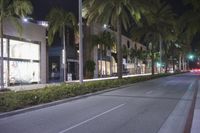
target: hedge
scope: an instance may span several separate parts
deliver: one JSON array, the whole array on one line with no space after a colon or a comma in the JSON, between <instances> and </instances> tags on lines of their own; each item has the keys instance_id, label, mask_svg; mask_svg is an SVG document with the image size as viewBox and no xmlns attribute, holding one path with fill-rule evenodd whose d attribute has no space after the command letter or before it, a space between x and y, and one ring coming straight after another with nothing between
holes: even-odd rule
<instances>
[{"instance_id":1,"label":"hedge","mask_svg":"<svg viewBox=\"0 0 200 133\"><path fill-rule=\"evenodd\" d=\"M111 88L113 88L128 84L132 84L137 82L144 81L161 77L172 75L173 74L158 74L160 75L135 77L127 78L110 80L96 81L86 82L82 84L77 83L71 84L62 84L58 86L52 86L37 90L26 91L12 92L14 91L0 93L0 112L5 112L24 108L29 107L35 105L46 103L63 99L80 95L82 95L99 91Z\"/></svg>"}]
</instances>

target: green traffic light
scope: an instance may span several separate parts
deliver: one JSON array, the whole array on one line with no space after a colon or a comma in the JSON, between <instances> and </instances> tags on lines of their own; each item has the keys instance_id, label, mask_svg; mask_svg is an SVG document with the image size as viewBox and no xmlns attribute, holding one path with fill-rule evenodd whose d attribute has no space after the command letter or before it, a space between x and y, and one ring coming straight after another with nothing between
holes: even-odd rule
<instances>
[{"instance_id":1,"label":"green traffic light","mask_svg":"<svg viewBox=\"0 0 200 133\"><path fill-rule=\"evenodd\" d=\"M189 55L189 59L192 60L194 59L194 55Z\"/></svg>"}]
</instances>

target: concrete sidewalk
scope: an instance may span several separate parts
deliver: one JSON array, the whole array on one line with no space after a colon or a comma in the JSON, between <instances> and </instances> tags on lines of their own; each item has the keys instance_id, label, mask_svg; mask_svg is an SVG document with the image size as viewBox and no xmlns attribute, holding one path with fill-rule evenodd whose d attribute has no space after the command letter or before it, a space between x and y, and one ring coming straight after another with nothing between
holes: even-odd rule
<instances>
[{"instance_id":1,"label":"concrete sidewalk","mask_svg":"<svg viewBox=\"0 0 200 133\"><path fill-rule=\"evenodd\" d=\"M13 91L20 91L31 90L40 89L51 86L58 86L62 83L60 81L59 83L55 83L43 84L34 84L26 85L12 86L6 87L9 89ZM84 82L95 81L105 80L112 79L117 79L117 77L110 77L106 78L102 78L90 79L85 79ZM129 75L123 76L124 78L129 77L145 76L151 75L151 73L146 73L148 74L141 74ZM66 84L74 83L78 83L80 81L78 80L74 80L72 81L67 81Z\"/></svg>"},{"instance_id":2,"label":"concrete sidewalk","mask_svg":"<svg viewBox=\"0 0 200 133\"><path fill-rule=\"evenodd\" d=\"M195 106L193 119L191 131L191 133L199 133L200 131L200 81L199 79L198 88L198 93L197 94Z\"/></svg>"}]
</instances>

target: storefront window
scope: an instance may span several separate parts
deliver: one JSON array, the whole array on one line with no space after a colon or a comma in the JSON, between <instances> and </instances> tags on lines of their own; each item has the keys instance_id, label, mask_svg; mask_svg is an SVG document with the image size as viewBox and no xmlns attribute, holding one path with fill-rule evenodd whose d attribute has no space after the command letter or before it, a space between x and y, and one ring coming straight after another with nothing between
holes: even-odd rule
<instances>
[{"instance_id":1,"label":"storefront window","mask_svg":"<svg viewBox=\"0 0 200 133\"><path fill-rule=\"evenodd\" d=\"M7 51L7 39L3 39L3 56L6 57L8 56ZM1 39L0 41L0 57L1 55Z\"/></svg>"},{"instance_id":2,"label":"storefront window","mask_svg":"<svg viewBox=\"0 0 200 133\"><path fill-rule=\"evenodd\" d=\"M4 58L4 82L6 86L9 83L12 85L13 84L21 84L32 83L36 83L40 82L40 45L32 43L14 40L11 40L7 41L7 39L4 39L4 49L3 54L4 52L4 57L9 57L10 58ZM8 51L10 52L10 55L8 56ZM8 50L8 46L10 46L9 49L10 50ZM6 43L9 42L9 44Z\"/></svg>"},{"instance_id":3,"label":"storefront window","mask_svg":"<svg viewBox=\"0 0 200 133\"><path fill-rule=\"evenodd\" d=\"M39 82L40 80L39 78L40 76L39 63L28 62L16 61L10 61L10 83L13 84L28 83Z\"/></svg>"},{"instance_id":4,"label":"storefront window","mask_svg":"<svg viewBox=\"0 0 200 133\"><path fill-rule=\"evenodd\" d=\"M110 69L110 62L108 61L99 61L101 60L98 61L99 67L99 71L101 74L106 76L111 74ZM102 67L102 71L101 69Z\"/></svg>"},{"instance_id":5,"label":"storefront window","mask_svg":"<svg viewBox=\"0 0 200 133\"><path fill-rule=\"evenodd\" d=\"M40 53L39 49L40 49L38 44L36 44L25 42L13 40L10 40L10 58L24 59L35 60L40 60Z\"/></svg>"}]
</instances>

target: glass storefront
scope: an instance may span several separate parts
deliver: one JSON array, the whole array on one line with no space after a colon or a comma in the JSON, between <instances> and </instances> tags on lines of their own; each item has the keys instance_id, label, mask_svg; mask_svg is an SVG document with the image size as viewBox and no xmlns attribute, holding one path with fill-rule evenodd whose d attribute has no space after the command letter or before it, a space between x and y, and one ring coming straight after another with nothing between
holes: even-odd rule
<instances>
[{"instance_id":1,"label":"glass storefront","mask_svg":"<svg viewBox=\"0 0 200 133\"><path fill-rule=\"evenodd\" d=\"M3 56L6 57L8 56L7 49L7 45L8 47L7 43L7 39L3 39ZM1 47L1 39L0 42L0 56L1 54L1 50L2 52Z\"/></svg>"},{"instance_id":2,"label":"glass storefront","mask_svg":"<svg viewBox=\"0 0 200 133\"><path fill-rule=\"evenodd\" d=\"M5 85L11 84L19 84L36 83L40 82L40 45L38 44L27 42L10 39L4 39L4 47L3 51L4 55L4 81ZM1 52L1 48L0 50Z\"/></svg>"},{"instance_id":3,"label":"glass storefront","mask_svg":"<svg viewBox=\"0 0 200 133\"><path fill-rule=\"evenodd\" d=\"M22 59L37 60L39 61L40 59L39 49L40 49L38 44L36 44L25 42L13 40L10 40L10 58L18 59Z\"/></svg>"},{"instance_id":4,"label":"glass storefront","mask_svg":"<svg viewBox=\"0 0 200 133\"><path fill-rule=\"evenodd\" d=\"M39 63L31 62L15 61L10 61L10 68L9 66L10 72L10 82L11 84L20 83L30 83L39 82L40 73L39 68Z\"/></svg>"}]
</instances>

